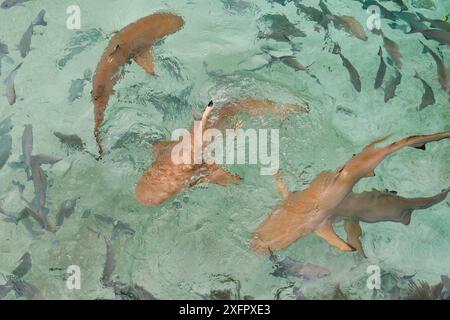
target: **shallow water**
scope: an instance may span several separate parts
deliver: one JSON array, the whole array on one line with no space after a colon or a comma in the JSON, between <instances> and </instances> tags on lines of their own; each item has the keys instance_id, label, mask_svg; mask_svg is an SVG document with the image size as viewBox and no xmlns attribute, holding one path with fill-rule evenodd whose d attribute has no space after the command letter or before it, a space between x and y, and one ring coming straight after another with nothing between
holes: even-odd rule
<instances>
[{"instance_id":1,"label":"shallow water","mask_svg":"<svg viewBox=\"0 0 450 320\"><path fill-rule=\"evenodd\" d=\"M126 283L137 283L162 299L200 299L208 296L212 290L231 289L234 297L247 295L259 299L273 299L279 292L282 299L293 299L292 288L278 290L294 282L307 298L332 298L337 285L352 299L388 299L393 286L408 288L402 276L416 274L413 278L437 283L442 275L450 275L450 245L448 239L450 224L450 198L429 209L416 211L409 226L389 222L363 225L362 241L368 258L364 259L356 253L342 253L314 235L303 237L277 255L306 261L328 268L331 274L314 282L272 276L273 264L267 257L257 256L249 250L248 243L252 232L282 198L275 188L273 176L260 176L259 165L227 165L228 170L243 177L239 184L225 188L212 184L197 186L155 207L142 206L134 197L134 186L153 159L148 144L161 139L169 139L173 129L190 127L194 111L200 112L211 98L218 103L250 96L270 99L279 102L307 103L311 111L306 114L295 114L283 120L268 116L244 120L246 128L276 128L280 130L280 168L291 190L303 189L322 170L334 170L374 139L391 134L392 140L411 135L450 130L450 108L446 95L436 80L436 65L429 55L422 53L421 39L436 52L438 44L417 34L405 35L403 31L391 29L383 18L382 29L386 36L398 43L403 57L402 80L393 99L385 103L382 89L374 90L373 85L379 62L378 49L382 42L380 37L369 32L365 26L368 14L358 1L326 1L332 14L353 16L364 25L369 41L364 42L330 26L328 34L300 14L292 1L236 0L206 1L174 1L118 0L78 1L81 11L81 30L66 29L66 8L73 2L43 0L0 11L0 42L7 44L15 65L23 61L15 80L17 102L11 107L4 96L0 100L0 121L12 116L12 153L7 163L0 171L0 206L9 212L19 212L24 207L13 180L25 185L24 197L33 198L33 184L23 170L13 167L22 154L21 139L25 124L33 124L34 154L47 154L64 158L53 166L43 166L49 181L47 205L53 221L62 201L79 197L74 213L54 236L47 232L35 236L25 227L33 222L29 218L17 224L0 221L0 274L9 275L25 252L31 252L33 267L24 279L38 287L48 299L81 299L114 298L113 289L101 287L100 279L105 261L106 245L100 234L109 235L114 227L95 218L97 213L128 223L135 231L134 235L121 235L112 240L117 263L113 278ZM93 72L112 33L143 16L158 11L169 11L184 17L185 27L154 46L156 78L150 76L134 63L126 67L126 74L116 87L116 93L110 101L102 131L109 144L103 161L96 161L89 153L66 149L54 135L54 131L79 135L91 154L97 151L93 134L93 106L90 100L91 81L87 79L80 98L69 103L71 80L82 79L87 68ZM362 180L354 190L391 189L404 196L431 196L450 185L450 140L428 145L426 152L404 149L381 164L374 178ZM293 38L291 43L258 38L263 16L269 14L284 15L308 36ZM23 60L15 47L28 26L41 9L45 9L48 26L36 26L29 55ZM427 16L442 19L450 10L449 1L405 1L411 11L419 11ZM343 54L361 74L362 92L354 90L340 58L331 53L334 41L340 44ZM320 82L303 71L296 71L277 61L269 64L263 53L268 46L273 56L294 55ZM413 77L416 71L434 90L436 104L417 112L423 91L421 82ZM378 265L382 271L382 288L375 294L366 287L368 265ZM81 270L81 290L69 290L66 286L65 268L77 264ZM1 79L5 79L14 66L3 61ZM440 46L440 52L447 65L450 58L448 47ZM433 2L433 9L418 8L418 3ZM390 10L399 10L393 2L381 2ZM308 0L301 3L318 8L318 0ZM336 223L337 233L344 235L342 223ZM389 64L386 79L395 73ZM239 289L227 278L239 281ZM12 291L6 298L17 299Z\"/></svg>"}]
</instances>

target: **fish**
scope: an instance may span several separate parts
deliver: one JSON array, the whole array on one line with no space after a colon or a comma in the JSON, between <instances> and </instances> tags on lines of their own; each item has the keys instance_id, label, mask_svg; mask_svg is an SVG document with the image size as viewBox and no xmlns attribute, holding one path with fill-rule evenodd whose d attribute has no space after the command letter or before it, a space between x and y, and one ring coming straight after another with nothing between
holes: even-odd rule
<instances>
[{"instance_id":1,"label":"fish","mask_svg":"<svg viewBox=\"0 0 450 320\"><path fill-rule=\"evenodd\" d=\"M18 47L21 54L21 57L24 58L28 55L31 50L31 39L34 31L34 27L39 26L44 26L48 25L44 18L46 13L44 9L42 9L38 14L37 16L29 26L23 35L19 43Z\"/></svg>"},{"instance_id":2,"label":"fish","mask_svg":"<svg viewBox=\"0 0 450 320\"><path fill-rule=\"evenodd\" d=\"M429 53L432 57L436 63L437 69L438 80L441 85L441 87L448 95L449 96L448 100L450 103L450 80L448 72L444 63L440 57L430 48L427 46L422 42L421 42L424 48L424 51Z\"/></svg>"},{"instance_id":3,"label":"fish","mask_svg":"<svg viewBox=\"0 0 450 320\"><path fill-rule=\"evenodd\" d=\"M28 300L45 300L45 298L43 294L38 288L31 284L23 280L15 280L13 281L14 289L19 296L23 296Z\"/></svg>"},{"instance_id":4,"label":"fish","mask_svg":"<svg viewBox=\"0 0 450 320\"><path fill-rule=\"evenodd\" d=\"M402 56L400 49L397 43L394 41L386 37L382 31L381 34L383 39L383 43L384 47L388 53L389 56L392 60L395 66L400 69L402 68L402 64L401 60Z\"/></svg>"},{"instance_id":5,"label":"fish","mask_svg":"<svg viewBox=\"0 0 450 320\"><path fill-rule=\"evenodd\" d=\"M58 138L60 142L68 147L68 148L80 151L83 151L85 148L85 144L79 136L74 134L64 134L60 132L54 132L54 135Z\"/></svg>"},{"instance_id":6,"label":"fish","mask_svg":"<svg viewBox=\"0 0 450 320\"><path fill-rule=\"evenodd\" d=\"M99 214L94 214L95 218L98 220L108 224L113 225L113 228L111 236L111 240L113 240L120 236L120 235L125 234L133 236L135 234L135 230L131 228L131 226L127 223L111 218L111 217Z\"/></svg>"},{"instance_id":7,"label":"fish","mask_svg":"<svg viewBox=\"0 0 450 320\"><path fill-rule=\"evenodd\" d=\"M286 277L291 276L301 278L308 282L313 282L321 278L326 277L330 275L330 271L326 268L315 265L308 262L303 262L295 260L289 257L285 257L283 260L279 261L277 257L271 252L271 256L270 258L275 264L275 270L271 275L278 277Z\"/></svg>"},{"instance_id":8,"label":"fish","mask_svg":"<svg viewBox=\"0 0 450 320\"><path fill-rule=\"evenodd\" d=\"M52 165L62 160L62 158L51 156L39 154L40 155L32 155L30 160L31 174L34 187L35 194L35 198L38 203L38 209L45 211L46 197L48 185L47 184L47 175L41 167L44 164L48 164Z\"/></svg>"},{"instance_id":9,"label":"fish","mask_svg":"<svg viewBox=\"0 0 450 320\"><path fill-rule=\"evenodd\" d=\"M398 86L401 82L402 76L400 72L396 69L395 72L396 72L395 76L392 76L388 81L385 88L384 93L384 100L385 104L387 102L394 97L395 97L395 93Z\"/></svg>"},{"instance_id":10,"label":"fish","mask_svg":"<svg viewBox=\"0 0 450 320\"><path fill-rule=\"evenodd\" d=\"M380 62L378 70L376 76L374 87L374 89L378 89L382 84L385 76L386 70L386 63L384 62L382 49L380 45L378 55L380 58Z\"/></svg>"},{"instance_id":11,"label":"fish","mask_svg":"<svg viewBox=\"0 0 450 320\"><path fill-rule=\"evenodd\" d=\"M1 76L2 64L2 60L4 60L8 63L10 64L14 64L15 63L13 59L12 58L8 56L9 52L8 46L5 44L0 42L0 74Z\"/></svg>"},{"instance_id":12,"label":"fish","mask_svg":"<svg viewBox=\"0 0 450 320\"><path fill-rule=\"evenodd\" d=\"M417 273L413 273L415 274L407 275L402 276L402 279L407 280L411 280L415 277Z\"/></svg>"},{"instance_id":13,"label":"fish","mask_svg":"<svg viewBox=\"0 0 450 320\"><path fill-rule=\"evenodd\" d=\"M441 276L441 282L443 286L442 293L444 299L448 299L450 295L450 279L448 276L442 275ZM0 297L1 299L1 295Z\"/></svg>"},{"instance_id":14,"label":"fish","mask_svg":"<svg viewBox=\"0 0 450 320\"><path fill-rule=\"evenodd\" d=\"M20 263L12 273L17 279L20 279L24 277L31 269L32 265L31 256L29 252L27 252L19 259Z\"/></svg>"},{"instance_id":15,"label":"fish","mask_svg":"<svg viewBox=\"0 0 450 320\"><path fill-rule=\"evenodd\" d=\"M450 190L448 187L435 195L430 197L407 198L399 196L396 192L388 191L381 191L374 189L371 191L367 191L360 193L349 193L348 195L335 210L335 215L339 217L345 217L355 219L367 223L373 223L389 221L390 222L399 222L405 225L410 225L412 212L418 209L427 209L445 200Z\"/></svg>"},{"instance_id":16,"label":"fish","mask_svg":"<svg viewBox=\"0 0 450 320\"><path fill-rule=\"evenodd\" d=\"M365 32L364 28L358 20L351 16L345 16L329 15L327 16L329 20L333 21L334 26L338 29L343 29L349 34L363 41L367 41L369 39L368 38Z\"/></svg>"},{"instance_id":17,"label":"fish","mask_svg":"<svg viewBox=\"0 0 450 320\"><path fill-rule=\"evenodd\" d=\"M86 82L87 82L91 79L92 75L92 71L90 69L86 69L83 75L83 78L79 79L72 80L71 82L71 86L69 90L69 95L68 99L69 103L71 103L80 98L81 98L83 93Z\"/></svg>"},{"instance_id":18,"label":"fish","mask_svg":"<svg viewBox=\"0 0 450 320\"><path fill-rule=\"evenodd\" d=\"M408 9L408 8L402 0L391 0L389 1L393 2L399 6L402 11L404 10L407 11ZM387 0L383 0L381 1L385 1Z\"/></svg>"},{"instance_id":19,"label":"fish","mask_svg":"<svg viewBox=\"0 0 450 320\"><path fill-rule=\"evenodd\" d=\"M418 30L414 28L413 27L409 33L421 33L424 37L425 39L429 40L433 40L437 42L442 45L450 45L450 32L445 31L437 29L434 29Z\"/></svg>"},{"instance_id":20,"label":"fish","mask_svg":"<svg viewBox=\"0 0 450 320\"><path fill-rule=\"evenodd\" d=\"M40 164L35 160L34 156L31 156L31 171L32 179L34 187L35 198L37 201L39 210L45 208L47 193L48 184L47 180L47 176L43 169L42 169Z\"/></svg>"},{"instance_id":21,"label":"fish","mask_svg":"<svg viewBox=\"0 0 450 320\"><path fill-rule=\"evenodd\" d=\"M355 67L352 64L349 60L342 55L340 46L336 43L332 52L334 54L335 54L339 55L345 68L346 68L349 74L351 83L356 90L357 92L361 92L361 82L359 74Z\"/></svg>"},{"instance_id":22,"label":"fish","mask_svg":"<svg viewBox=\"0 0 450 320\"><path fill-rule=\"evenodd\" d=\"M62 201L59 208L58 212L56 216L56 227L61 227L63 223L65 218L70 218L70 217L75 211L75 209L77 202L80 198L78 196L78 198L66 200Z\"/></svg>"},{"instance_id":23,"label":"fish","mask_svg":"<svg viewBox=\"0 0 450 320\"><path fill-rule=\"evenodd\" d=\"M426 17L422 14L418 12L416 13L420 20L421 21L425 21L430 23L432 28L438 28L442 30L443 31L450 32L450 23L446 21L437 19L431 19Z\"/></svg>"},{"instance_id":24,"label":"fish","mask_svg":"<svg viewBox=\"0 0 450 320\"><path fill-rule=\"evenodd\" d=\"M261 31L258 36L260 38L272 39L276 41L283 42L291 42L291 38L300 37L306 37L306 34L292 23L290 22L286 16L279 14L267 14L260 18L270 29L269 33Z\"/></svg>"},{"instance_id":25,"label":"fish","mask_svg":"<svg viewBox=\"0 0 450 320\"><path fill-rule=\"evenodd\" d=\"M14 81L17 74L18 69L22 66L22 63L18 65L12 70L4 81L5 92L4 94L7 98L8 102L10 106L14 105L16 101L16 96L15 85Z\"/></svg>"},{"instance_id":26,"label":"fish","mask_svg":"<svg viewBox=\"0 0 450 320\"><path fill-rule=\"evenodd\" d=\"M387 221L394 222L399 222L405 225L410 225L412 212L418 209L427 209L445 200L450 190L450 187L431 197L411 198L406 198L398 196L396 192L373 190L369 192L367 191L360 193L350 193L339 205L334 211L335 217L345 217L344 226L347 236L347 243L354 248L366 259L366 256L360 239L362 232L359 222L372 223L383 222Z\"/></svg>"},{"instance_id":27,"label":"fish","mask_svg":"<svg viewBox=\"0 0 450 320\"><path fill-rule=\"evenodd\" d=\"M315 22L326 30L328 30L328 25L329 21L326 15L320 10L316 9L316 8L303 5L300 1L295 1L294 3L297 8L297 14L303 13L308 19L313 21Z\"/></svg>"},{"instance_id":28,"label":"fish","mask_svg":"<svg viewBox=\"0 0 450 320\"><path fill-rule=\"evenodd\" d=\"M365 147L360 153L355 155L336 171L324 171L318 174L304 190L291 192L287 191L284 195L284 204L277 205L252 234L250 246L253 251L260 254L266 254L272 251L288 247L298 239L312 232L326 240L331 245L345 252L351 252L356 250L336 234L333 228L333 219L336 210L343 201L352 191L355 184L363 178L375 176L375 168L390 155L406 147L425 149L427 143L450 138L450 130L433 134L410 136L383 147L376 147L380 143L385 141L388 137L376 140Z\"/></svg>"},{"instance_id":29,"label":"fish","mask_svg":"<svg viewBox=\"0 0 450 320\"><path fill-rule=\"evenodd\" d=\"M428 83L419 76L417 71L413 77L421 81L424 89L424 94L422 95L422 99L420 104L417 108L418 111L420 111L427 107L431 105L434 105L436 101L434 95L432 88L428 84Z\"/></svg>"},{"instance_id":30,"label":"fish","mask_svg":"<svg viewBox=\"0 0 450 320\"><path fill-rule=\"evenodd\" d=\"M153 145L154 161L140 179L135 189L135 196L140 203L148 206L158 205L182 191L203 183L214 183L224 187L236 184L240 181L240 177L229 173L217 164L208 164L204 161L200 164L178 164L173 162L172 153L178 154L179 149L190 139L195 129L199 131L208 128L212 128L222 131L229 129L236 129L230 123L230 119L242 113L254 116L269 114L278 115L293 112L299 113L308 112L308 107L301 104L279 104L269 100L259 100L249 97L242 100L225 103L218 111L211 100L206 108L200 121L192 126L188 134L184 136L182 142L178 141L159 141ZM196 163L195 155L201 154L200 150L190 147L190 154L185 154ZM206 147L207 143L201 146Z\"/></svg>"},{"instance_id":31,"label":"fish","mask_svg":"<svg viewBox=\"0 0 450 320\"><path fill-rule=\"evenodd\" d=\"M1 136L0 137L0 170L2 169L7 162L11 154L12 150L12 138L10 134L6 134Z\"/></svg>"},{"instance_id":32,"label":"fish","mask_svg":"<svg viewBox=\"0 0 450 320\"><path fill-rule=\"evenodd\" d=\"M7 134L11 131L13 127L12 122L11 120L12 116L9 116L0 122L0 136L3 135Z\"/></svg>"},{"instance_id":33,"label":"fish","mask_svg":"<svg viewBox=\"0 0 450 320\"><path fill-rule=\"evenodd\" d=\"M33 150L33 129L31 124L29 124L24 126L24 130L22 136L22 158L21 156L22 161L25 165L25 170L27 175L27 179L31 181L31 158Z\"/></svg>"},{"instance_id":34,"label":"fish","mask_svg":"<svg viewBox=\"0 0 450 320\"><path fill-rule=\"evenodd\" d=\"M182 17L169 13L160 12L142 18L126 26L112 37L97 66L93 79L92 100L94 104L95 123L94 132L99 150L99 160L103 155L103 148L99 132L101 124L103 123L105 111L110 97L114 92L113 88L120 78L124 65L133 59L151 75L155 75L153 64L153 58L150 48L155 42L164 37L180 30L184 26L184 21Z\"/></svg>"},{"instance_id":35,"label":"fish","mask_svg":"<svg viewBox=\"0 0 450 320\"><path fill-rule=\"evenodd\" d=\"M114 251L111 241L106 237L104 237L104 238L106 245L106 261L104 266L102 275L101 280L101 282L104 287L110 287L113 283L111 279L111 278L116 266L116 263Z\"/></svg>"},{"instance_id":36,"label":"fish","mask_svg":"<svg viewBox=\"0 0 450 320\"><path fill-rule=\"evenodd\" d=\"M398 12L393 12L395 16L402 20L408 24L411 30L407 31L403 30L404 32L409 34L415 32L412 30L424 30L428 29L427 25L421 21L415 13L414 13L402 11ZM396 28L402 28L395 22L394 22L389 26Z\"/></svg>"},{"instance_id":37,"label":"fish","mask_svg":"<svg viewBox=\"0 0 450 320\"><path fill-rule=\"evenodd\" d=\"M5 283L7 284L1 285L0 286L0 300L7 296L14 288L14 285L10 282Z\"/></svg>"},{"instance_id":38,"label":"fish","mask_svg":"<svg viewBox=\"0 0 450 320\"><path fill-rule=\"evenodd\" d=\"M24 205L28 215L32 217L40 226L43 229L48 231L52 233L56 233L57 229L55 225L48 219L48 211L43 208L36 209L36 202L39 202L39 199L35 198L31 203L23 196L24 186L19 183L20 182L13 181L13 184L17 185L19 189L20 197Z\"/></svg>"},{"instance_id":39,"label":"fish","mask_svg":"<svg viewBox=\"0 0 450 320\"><path fill-rule=\"evenodd\" d=\"M1 3L0 7L3 9L9 9L15 6L21 5L19 6L21 6L25 3L30 1L32 0L5 0Z\"/></svg>"}]
</instances>

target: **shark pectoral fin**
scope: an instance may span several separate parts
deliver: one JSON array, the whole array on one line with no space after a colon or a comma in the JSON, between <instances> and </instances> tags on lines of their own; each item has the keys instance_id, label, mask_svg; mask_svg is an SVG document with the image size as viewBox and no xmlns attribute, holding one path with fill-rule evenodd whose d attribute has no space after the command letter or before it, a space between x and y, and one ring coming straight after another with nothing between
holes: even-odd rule
<instances>
[{"instance_id":1,"label":"shark pectoral fin","mask_svg":"<svg viewBox=\"0 0 450 320\"><path fill-rule=\"evenodd\" d=\"M275 175L276 190L282 193L285 200L289 197L290 193L288 187L281 179L281 171L278 171Z\"/></svg>"},{"instance_id":2,"label":"shark pectoral fin","mask_svg":"<svg viewBox=\"0 0 450 320\"><path fill-rule=\"evenodd\" d=\"M155 75L153 63L153 57L150 49L149 48L143 50L136 55L135 59L136 63L146 70L150 75Z\"/></svg>"},{"instance_id":3,"label":"shark pectoral fin","mask_svg":"<svg viewBox=\"0 0 450 320\"><path fill-rule=\"evenodd\" d=\"M205 182L209 182L217 184L221 186L227 186L235 184L239 181L241 180L241 178L226 171L222 168L218 166L214 165L209 168L210 173L209 174L205 180Z\"/></svg>"},{"instance_id":4,"label":"shark pectoral fin","mask_svg":"<svg viewBox=\"0 0 450 320\"><path fill-rule=\"evenodd\" d=\"M364 251L360 238L362 234L362 230L361 228L358 220L345 220L344 224L344 228L347 234L347 242L354 248L365 258L367 258Z\"/></svg>"},{"instance_id":5,"label":"shark pectoral fin","mask_svg":"<svg viewBox=\"0 0 450 320\"><path fill-rule=\"evenodd\" d=\"M408 211L404 213L401 219L401 223L405 225L409 225L411 221L411 218L413 210L408 210Z\"/></svg>"},{"instance_id":6,"label":"shark pectoral fin","mask_svg":"<svg viewBox=\"0 0 450 320\"><path fill-rule=\"evenodd\" d=\"M326 219L315 231L316 235L320 236L321 237L325 240L331 245L336 247L341 250L347 252L355 251L355 249L348 244L337 235L333 228L331 219Z\"/></svg>"}]
</instances>

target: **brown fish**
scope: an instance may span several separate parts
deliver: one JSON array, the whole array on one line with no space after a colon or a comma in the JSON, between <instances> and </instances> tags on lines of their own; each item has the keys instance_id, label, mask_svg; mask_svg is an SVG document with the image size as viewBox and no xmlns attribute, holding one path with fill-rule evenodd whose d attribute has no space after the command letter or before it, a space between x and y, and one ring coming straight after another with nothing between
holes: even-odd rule
<instances>
[{"instance_id":1,"label":"brown fish","mask_svg":"<svg viewBox=\"0 0 450 320\"><path fill-rule=\"evenodd\" d=\"M353 251L354 249L337 235L333 229L332 218L336 210L343 201L352 191L354 185L363 178L375 176L374 169L389 155L405 147L411 147L424 149L426 143L450 138L450 131L427 135L411 136L382 147L375 146L388 138L379 139L365 147L362 152L356 155L336 172L324 171L315 178L305 190L288 193L284 203L276 207L272 212L258 227L253 234L250 245L255 252L264 254L272 250L276 250L288 247L299 238L314 231L318 235L334 246L344 251Z\"/></svg>"},{"instance_id":2,"label":"brown fish","mask_svg":"<svg viewBox=\"0 0 450 320\"><path fill-rule=\"evenodd\" d=\"M448 94L449 98L448 99L450 103L450 78L446 67L444 63L440 57L432 50L422 42L421 42L424 47L425 52L428 52L432 57L435 61L436 64L438 77L437 78L440 84L441 84L441 88Z\"/></svg>"},{"instance_id":3,"label":"brown fish","mask_svg":"<svg viewBox=\"0 0 450 320\"><path fill-rule=\"evenodd\" d=\"M103 121L105 112L109 98L114 92L113 88L121 77L124 65L125 66L132 58L150 74L154 76L153 61L153 57L151 53L150 48L156 41L181 29L184 24L183 19L179 16L169 13L156 13L140 19L135 22L130 24L118 32L110 41L100 61L94 74L92 96L95 114L95 126L94 133L99 147L100 159L103 154L103 148L99 134L99 129Z\"/></svg>"},{"instance_id":4,"label":"brown fish","mask_svg":"<svg viewBox=\"0 0 450 320\"><path fill-rule=\"evenodd\" d=\"M364 28L358 20L351 16L345 16L327 15L328 19L332 21L333 21L334 24L336 28L345 30L347 33L363 41L367 41L369 39L368 38L365 32Z\"/></svg>"},{"instance_id":5,"label":"brown fish","mask_svg":"<svg viewBox=\"0 0 450 320\"><path fill-rule=\"evenodd\" d=\"M360 239L362 232L359 222L373 223L385 221L398 222L409 225L411 220L411 216L414 210L428 208L443 201L449 192L450 188L447 188L436 195L431 197L411 198L405 198L397 195L396 192L374 190L370 192L354 193L350 193L335 210L335 216L344 217L346 218L344 225L345 230L347 234L347 242L359 252L364 257L366 257Z\"/></svg>"},{"instance_id":6,"label":"brown fish","mask_svg":"<svg viewBox=\"0 0 450 320\"><path fill-rule=\"evenodd\" d=\"M153 149L155 160L149 168L144 174L137 185L135 192L137 198L142 204L149 205L156 205L160 204L169 198L186 189L202 183L215 183L222 186L228 186L237 183L240 179L238 176L230 174L217 164L208 164L203 161L196 161L196 154L200 154L204 151L196 149L194 139L191 142L190 154L186 154L190 164L176 163L173 160L172 154L177 151L180 145L180 141L161 141L153 145ZM212 128L222 131L228 129L237 129L229 123L231 119L240 113L245 113L251 116L263 115L269 113L277 114L289 112L303 112L307 111L306 107L301 105L291 104L280 105L270 100L258 100L251 98L247 98L241 101L227 103L213 113L213 106L212 101L207 107L200 122L191 127L189 133L190 137L197 130L199 131ZM205 148L208 144L203 144L201 148Z\"/></svg>"}]
</instances>

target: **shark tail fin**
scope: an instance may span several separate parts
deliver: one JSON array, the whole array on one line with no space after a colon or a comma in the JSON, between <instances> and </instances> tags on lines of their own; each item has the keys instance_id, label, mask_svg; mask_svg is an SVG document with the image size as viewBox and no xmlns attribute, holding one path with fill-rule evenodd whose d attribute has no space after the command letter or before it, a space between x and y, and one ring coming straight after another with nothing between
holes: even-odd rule
<instances>
[{"instance_id":1,"label":"shark tail fin","mask_svg":"<svg viewBox=\"0 0 450 320\"><path fill-rule=\"evenodd\" d=\"M337 42L333 44L335 45L334 46L332 52L333 54L340 55L341 53L341 48Z\"/></svg>"},{"instance_id":2,"label":"shark tail fin","mask_svg":"<svg viewBox=\"0 0 450 320\"><path fill-rule=\"evenodd\" d=\"M35 19L32 23L33 26L46 26L47 24L47 23L44 19L46 11L43 8L39 13Z\"/></svg>"}]
</instances>

